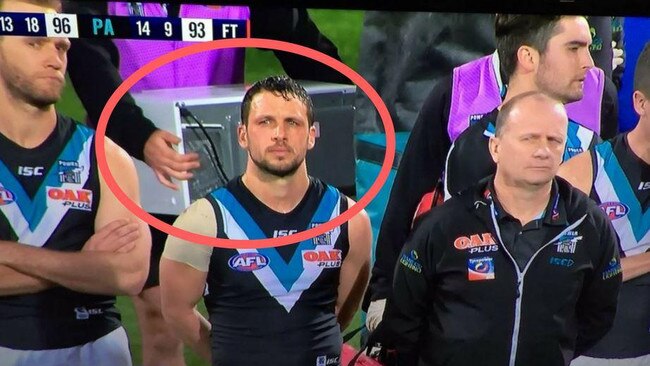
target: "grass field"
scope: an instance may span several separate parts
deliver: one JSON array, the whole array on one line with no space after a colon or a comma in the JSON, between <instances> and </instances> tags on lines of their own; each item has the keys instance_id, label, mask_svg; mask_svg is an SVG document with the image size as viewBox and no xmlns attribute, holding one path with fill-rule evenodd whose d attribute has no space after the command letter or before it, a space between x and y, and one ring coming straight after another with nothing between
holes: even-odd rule
<instances>
[{"instance_id":1,"label":"grass field","mask_svg":"<svg viewBox=\"0 0 650 366\"><path fill-rule=\"evenodd\" d=\"M336 44L343 62L353 68L357 67L358 57L359 41L362 24L363 12L358 11L310 10L310 14L320 30L324 34ZM253 49L247 49L246 54L246 82L252 82L268 75L284 73L279 63L272 52ZM123 322L129 335L130 343L134 358L134 365L141 365L141 341L138 329L136 316L131 302L128 298L122 297L118 299L118 306L122 312ZM85 120L85 112L69 82L61 101L57 106L59 111L80 120ZM197 366L202 364L196 356L190 352L186 351L187 366ZM359 313L350 327L351 330L359 325ZM350 343L358 346L358 335Z\"/></svg>"}]
</instances>

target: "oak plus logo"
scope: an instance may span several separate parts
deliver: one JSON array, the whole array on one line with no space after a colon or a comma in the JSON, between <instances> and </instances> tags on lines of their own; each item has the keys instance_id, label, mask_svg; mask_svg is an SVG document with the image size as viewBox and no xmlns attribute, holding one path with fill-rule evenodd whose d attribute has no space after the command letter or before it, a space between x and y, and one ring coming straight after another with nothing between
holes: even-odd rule
<instances>
[{"instance_id":1,"label":"oak plus logo","mask_svg":"<svg viewBox=\"0 0 650 366\"><path fill-rule=\"evenodd\" d=\"M93 193L91 190L83 189L74 189L55 187L47 187L46 189L47 193L48 207L59 204L65 206L67 206L72 209L87 211L92 211L92 199Z\"/></svg>"}]
</instances>

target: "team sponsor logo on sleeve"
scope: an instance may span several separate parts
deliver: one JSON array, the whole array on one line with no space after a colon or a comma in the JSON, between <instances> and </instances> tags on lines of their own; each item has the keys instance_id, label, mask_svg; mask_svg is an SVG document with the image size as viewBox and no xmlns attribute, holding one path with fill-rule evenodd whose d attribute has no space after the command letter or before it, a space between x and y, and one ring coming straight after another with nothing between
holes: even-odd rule
<instances>
[{"instance_id":1,"label":"team sponsor logo on sleeve","mask_svg":"<svg viewBox=\"0 0 650 366\"><path fill-rule=\"evenodd\" d=\"M15 196L12 192L5 188L1 187L0 188L0 206L5 205L11 204L11 203L15 202Z\"/></svg>"},{"instance_id":2,"label":"team sponsor logo on sleeve","mask_svg":"<svg viewBox=\"0 0 650 366\"><path fill-rule=\"evenodd\" d=\"M622 271L621 265L619 260L618 260L615 255L609 262L606 268L603 272L602 275L602 279L605 280L612 278L621 273Z\"/></svg>"},{"instance_id":3,"label":"team sponsor logo on sleeve","mask_svg":"<svg viewBox=\"0 0 650 366\"><path fill-rule=\"evenodd\" d=\"M454 247L459 250L466 250L470 253L479 253L494 252L498 251L498 246L491 233L482 233L480 234L472 234L468 236L461 236L457 237L454 241Z\"/></svg>"},{"instance_id":4,"label":"team sponsor logo on sleeve","mask_svg":"<svg viewBox=\"0 0 650 366\"><path fill-rule=\"evenodd\" d=\"M471 281L492 280L495 279L495 273L494 262L492 257L483 257L479 258L468 258L468 280Z\"/></svg>"},{"instance_id":5,"label":"team sponsor logo on sleeve","mask_svg":"<svg viewBox=\"0 0 650 366\"><path fill-rule=\"evenodd\" d=\"M409 269L417 273L422 273L422 266L419 260L419 256L416 250L412 250L407 253L402 254L400 260L400 264Z\"/></svg>"},{"instance_id":6,"label":"team sponsor logo on sleeve","mask_svg":"<svg viewBox=\"0 0 650 366\"><path fill-rule=\"evenodd\" d=\"M58 171L59 181L62 183L70 183L81 184L81 172L83 171L83 167L76 161L72 161L58 160Z\"/></svg>"},{"instance_id":7,"label":"team sponsor logo on sleeve","mask_svg":"<svg viewBox=\"0 0 650 366\"><path fill-rule=\"evenodd\" d=\"M557 240L559 243L555 244L557 249L557 253L564 253L571 254L575 253L578 242L584 238L576 231L569 231Z\"/></svg>"},{"instance_id":8,"label":"team sponsor logo on sleeve","mask_svg":"<svg viewBox=\"0 0 650 366\"><path fill-rule=\"evenodd\" d=\"M250 272L261 269L265 267L269 264L269 260L266 256L259 253L252 253L241 253L233 256L229 259L228 264L231 269L241 272Z\"/></svg>"},{"instance_id":9,"label":"team sponsor logo on sleeve","mask_svg":"<svg viewBox=\"0 0 650 366\"><path fill-rule=\"evenodd\" d=\"M623 203L617 202L604 202L598 206L603 210L610 220L618 219L624 217L629 211L629 207Z\"/></svg>"},{"instance_id":10,"label":"team sponsor logo on sleeve","mask_svg":"<svg viewBox=\"0 0 650 366\"><path fill-rule=\"evenodd\" d=\"M91 190L83 189L74 189L55 187L50 187L46 187L48 207L52 207L52 205L60 204L64 206L67 206L72 209L87 211L91 211L92 209L93 192Z\"/></svg>"},{"instance_id":11,"label":"team sponsor logo on sleeve","mask_svg":"<svg viewBox=\"0 0 650 366\"><path fill-rule=\"evenodd\" d=\"M314 266L324 268L339 268L342 263L342 251L339 249L317 249L313 250L303 250L302 253L303 263L303 267L312 267Z\"/></svg>"}]
</instances>

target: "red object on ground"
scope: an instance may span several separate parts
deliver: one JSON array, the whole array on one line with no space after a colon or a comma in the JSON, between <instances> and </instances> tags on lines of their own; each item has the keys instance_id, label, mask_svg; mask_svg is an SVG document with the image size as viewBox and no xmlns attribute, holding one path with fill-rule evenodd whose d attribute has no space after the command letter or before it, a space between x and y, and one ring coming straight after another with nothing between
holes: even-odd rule
<instances>
[{"instance_id":1,"label":"red object on ground","mask_svg":"<svg viewBox=\"0 0 650 366\"><path fill-rule=\"evenodd\" d=\"M358 352L358 350L351 346L347 344L343 344L341 355L341 366L383 366L383 364L376 360L363 354L360 355L360 356L353 365L349 365L350 362Z\"/></svg>"}]
</instances>

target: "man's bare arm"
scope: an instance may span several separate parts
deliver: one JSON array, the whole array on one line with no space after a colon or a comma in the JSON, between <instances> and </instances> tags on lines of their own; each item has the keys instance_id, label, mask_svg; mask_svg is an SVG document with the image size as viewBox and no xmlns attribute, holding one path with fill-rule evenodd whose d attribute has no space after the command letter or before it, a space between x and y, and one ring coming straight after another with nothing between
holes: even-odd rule
<instances>
[{"instance_id":1,"label":"man's bare arm","mask_svg":"<svg viewBox=\"0 0 650 366\"><path fill-rule=\"evenodd\" d=\"M22 273L12 268L5 265L0 265L0 296L22 295L40 292L49 288L55 285L53 282L34 276Z\"/></svg>"},{"instance_id":2,"label":"man's bare arm","mask_svg":"<svg viewBox=\"0 0 650 366\"><path fill-rule=\"evenodd\" d=\"M341 267L336 308L336 313L341 329L345 329L350 323L359 307L369 279L372 234L370 225L370 221L366 212L362 211L351 219L348 224L349 242L349 251ZM348 199L349 206L355 203L352 200Z\"/></svg>"},{"instance_id":3,"label":"man's bare arm","mask_svg":"<svg viewBox=\"0 0 650 366\"><path fill-rule=\"evenodd\" d=\"M107 186L100 174L101 197L95 222L95 229L104 228L116 221L122 220L123 225L117 225L115 236L132 238L130 251L111 251L112 243L108 241L89 240L82 252L62 252L40 248L35 248L15 243L0 243L0 264L7 265L22 273L49 280L60 285L80 292L115 295L120 294L134 295L140 292L148 273L148 259L150 247L150 234L146 225L120 203ZM133 162L123 150L107 139L106 144L106 156L111 172L123 191L135 202L139 202L138 182Z\"/></svg>"},{"instance_id":4,"label":"man's bare arm","mask_svg":"<svg viewBox=\"0 0 650 366\"><path fill-rule=\"evenodd\" d=\"M570 159L562 164L559 169L557 175L563 178L576 188L589 195L592 188L593 178L593 173L594 175L591 159L591 152L586 151Z\"/></svg>"},{"instance_id":5,"label":"man's bare arm","mask_svg":"<svg viewBox=\"0 0 650 366\"><path fill-rule=\"evenodd\" d=\"M180 339L206 361L211 361L210 336L210 323L195 309L202 296L206 281L212 247L192 243L169 235L161 260L160 267L161 306L164 318ZM175 222L173 226L192 232L212 237L216 236L216 219L210 203L204 199L200 199L190 206Z\"/></svg>"}]
</instances>

